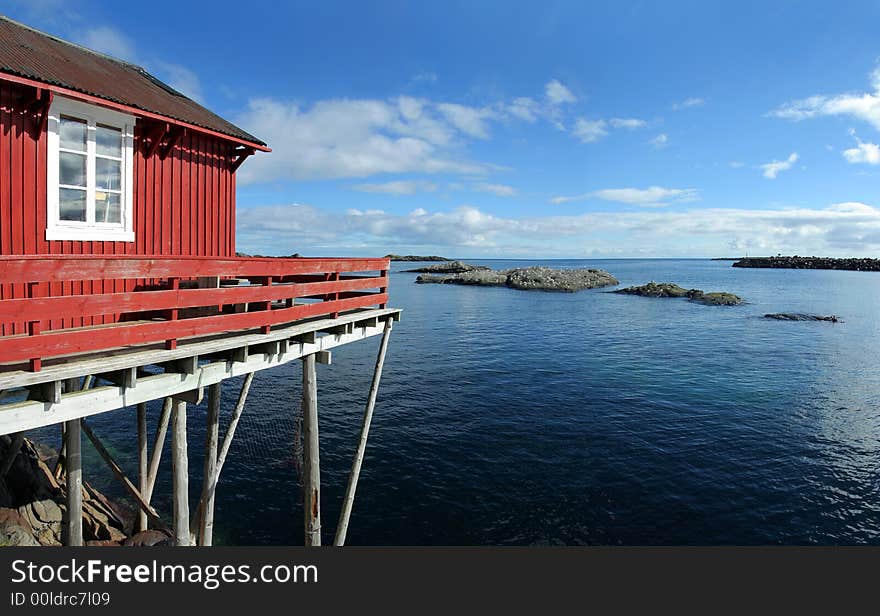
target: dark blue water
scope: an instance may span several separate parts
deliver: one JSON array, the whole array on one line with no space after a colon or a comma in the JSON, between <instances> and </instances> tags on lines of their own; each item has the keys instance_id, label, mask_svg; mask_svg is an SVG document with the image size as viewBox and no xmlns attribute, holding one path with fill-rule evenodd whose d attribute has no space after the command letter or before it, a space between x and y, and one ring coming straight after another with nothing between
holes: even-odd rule
<instances>
[{"instance_id":1,"label":"dark blue water","mask_svg":"<svg viewBox=\"0 0 880 616\"><path fill-rule=\"evenodd\" d=\"M736 269L727 262L692 260L545 261L555 267L602 267L628 285L652 280L737 293L750 303L737 307L708 307L681 300L614 295L600 290L561 294L413 283L415 274L393 273L390 304L406 311L394 331L348 538L350 544L827 544L880 543L880 408L880 273ZM292 446L300 376L298 363L258 374L218 491L215 541L232 544L302 544L302 514ZM318 366L325 542L332 537L378 344L377 339L335 350L333 366ZM95 419L94 429L109 439L134 475L134 413L128 409ZM189 420L193 499L200 484L204 409L197 407ZM778 311L838 314L846 323L776 322L760 316ZM170 473L167 453L155 499L161 511L170 512ZM86 478L111 491L117 490L93 454L87 459ZM229 414L238 390L228 385L224 394L224 418ZM512 261L486 262L497 269L525 264Z\"/></svg>"}]
</instances>

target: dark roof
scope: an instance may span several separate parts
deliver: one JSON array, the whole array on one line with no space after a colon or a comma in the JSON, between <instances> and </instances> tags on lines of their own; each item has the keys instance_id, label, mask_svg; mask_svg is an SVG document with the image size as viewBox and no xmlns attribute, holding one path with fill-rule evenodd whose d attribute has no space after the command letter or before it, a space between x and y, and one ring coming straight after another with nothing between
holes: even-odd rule
<instances>
[{"instance_id":1,"label":"dark roof","mask_svg":"<svg viewBox=\"0 0 880 616\"><path fill-rule=\"evenodd\" d=\"M88 49L36 30L0 15L0 73L6 73L65 88L225 134L254 144L265 145L262 141L215 114L154 77L140 67Z\"/></svg>"}]
</instances>

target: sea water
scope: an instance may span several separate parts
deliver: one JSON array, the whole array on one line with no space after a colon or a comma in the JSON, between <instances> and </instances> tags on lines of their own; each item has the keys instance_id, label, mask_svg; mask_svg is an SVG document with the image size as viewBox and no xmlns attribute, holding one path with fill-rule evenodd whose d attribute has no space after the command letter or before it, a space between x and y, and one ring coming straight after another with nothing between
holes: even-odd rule
<instances>
[{"instance_id":1,"label":"sea water","mask_svg":"<svg viewBox=\"0 0 880 616\"><path fill-rule=\"evenodd\" d=\"M682 299L654 299L608 293L608 289L555 293L414 283L416 275L400 271L420 264L393 263L389 305L405 311L393 331L348 536L348 544L390 545L543 544L880 544L880 272L736 269L726 260L609 260L473 261L496 269L536 265L604 268L626 285L668 281L690 288L737 293L748 303L733 307L705 306ZM215 544L302 544L303 536L301 498L294 445L301 375L299 361L257 374L216 495ZM324 542L332 539L372 373L379 338L333 350L333 365L318 367ZM91 422L129 472L136 477L135 413L129 409L95 417ZM189 410L191 496L199 493L204 436L204 404ZM122 494L96 455L85 445L85 479L115 495ZM166 449L153 502L163 514L170 514L170 455ZM771 311L838 315L844 322L783 322L762 318ZM222 432L238 394L238 380L224 383ZM50 443L58 439L54 431L41 430L39 436ZM152 430L159 407L150 405Z\"/></svg>"}]
</instances>

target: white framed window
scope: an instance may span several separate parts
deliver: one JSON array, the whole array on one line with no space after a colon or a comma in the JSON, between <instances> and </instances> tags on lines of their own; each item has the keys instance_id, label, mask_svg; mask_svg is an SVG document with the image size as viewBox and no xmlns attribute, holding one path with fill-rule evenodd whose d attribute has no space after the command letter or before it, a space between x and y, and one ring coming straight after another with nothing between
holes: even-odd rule
<instances>
[{"instance_id":1,"label":"white framed window","mask_svg":"<svg viewBox=\"0 0 880 616\"><path fill-rule=\"evenodd\" d=\"M56 96L50 109L48 121L47 194L47 240L113 241L134 242L133 219L133 149L135 117L100 107Z\"/></svg>"}]
</instances>

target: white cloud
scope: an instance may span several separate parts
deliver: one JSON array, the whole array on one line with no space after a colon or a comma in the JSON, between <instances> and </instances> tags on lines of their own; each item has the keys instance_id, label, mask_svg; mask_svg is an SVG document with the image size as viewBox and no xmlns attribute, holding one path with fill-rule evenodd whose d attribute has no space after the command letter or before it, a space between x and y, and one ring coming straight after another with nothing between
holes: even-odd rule
<instances>
[{"instance_id":1,"label":"white cloud","mask_svg":"<svg viewBox=\"0 0 880 616\"><path fill-rule=\"evenodd\" d=\"M604 137L608 134L606 120L588 120L584 118L578 118L575 122L572 133L584 143L589 143L597 141Z\"/></svg>"},{"instance_id":2,"label":"white cloud","mask_svg":"<svg viewBox=\"0 0 880 616\"><path fill-rule=\"evenodd\" d=\"M850 134L856 139L858 145L853 148L847 149L842 152L843 155L849 163L857 164L859 163L873 165L880 165L880 146L868 142L864 142L856 136L855 131L850 130Z\"/></svg>"},{"instance_id":3,"label":"white cloud","mask_svg":"<svg viewBox=\"0 0 880 616\"><path fill-rule=\"evenodd\" d=\"M784 161L773 160L772 162L764 164L760 166L763 172L763 176L768 179L775 179L780 172L788 170L796 163L799 158L798 154L794 152Z\"/></svg>"},{"instance_id":4,"label":"white cloud","mask_svg":"<svg viewBox=\"0 0 880 616\"><path fill-rule=\"evenodd\" d=\"M819 209L800 208L765 210L713 208L676 211L599 212L579 215L506 218L492 215L466 205L449 212L431 212L421 208L400 216L376 210L335 213L302 204L241 208L238 217L239 241L242 251L285 255L293 250L306 254L385 254L400 247L411 249L432 247L474 255L581 256L705 256L729 254L730 250L762 254L876 255L880 253L880 209L862 203L846 202Z\"/></svg>"},{"instance_id":5,"label":"white cloud","mask_svg":"<svg viewBox=\"0 0 880 616\"><path fill-rule=\"evenodd\" d=\"M513 187L501 184L485 183L481 183L474 186L475 189L482 192L488 192L500 197L515 197L519 192Z\"/></svg>"},{"instance_id":6,"label":"white cloud","mask_svg":"<svg viewBox=\"0 0 880 616\"><path fill-rule=\"evenodd\" d=\"M491 110L485 108L479 109L458 104L448 103L441 103L436 106L438 110L450 124L463 133L472 137L484 139L488 138L489 134L487 120L494 118L496 114Z\"/></svg>"},{"instance_id":7,"label":"white cloud","mask_svg":"<svg viewBox=\"0 0 880 616\"><path fill-rule=\"evenodd\" d=\"M613 118L608 121L610 125L615 128L636 129L645 127L648 123L644 120L635 118Z\"/></svg>"},{"instance_id":8,"label":"white cloud","mask_svg":"<svg viewBox=\"0 0 880 616\"><path fill-rule=\"evenodd\" d=\"M705 104L705 100L701 98L694 97L690 97L680 102L677 102L672 105L672 109L675 111L693 107L701 106Z\"/></svg>"},{"instance_id":9,"label":"white cloud","mask_svg":"<svg viewBox=\"0 0 880 616\"><path fill-rule=\"evenodd\" d=\"M506 108L507 113L521 120L531 123L535 122L543 113L540 104L528 97L518 97L510 104Z\"/></svg>"},{"instance_id":10,"label":"white cloud","mask_svg":"<svg viewBox=\"0 0 880 616\"><path fill-rule=\"evenodd\" d=\"M567 103L573 103L577 101L577 99L570 89L557 80L553 79L545 85L545 96L551 104L557 105Z\"/></svg>"},{"instance_id":11,"label":"white cloud","mask_svg":"<svg viewBox=\"0 0 880 616\"><path fill-rule=\"evenodd\" d=\"M440 112L435 104L425 100L402 97L395 101L363 99L336 99L320 101L305 110L296 103L266 98L250 100L248 110L236 118L236 123L263 138L274 148L270 156L257 156L239 171L241 183L290 179L360 178L383 173L457 173L471 174L483 172L490 166L461 160L460 154L453 155L449 147L462 138L482 134L480 116L469 114L459 106Z\"/></svg>"},{"instance_id":12,"label":"white cloud","mask_svg":"<svg viewBox=\"0 0 880 616\"><path fill-rule=\"evenodd\" d=\"M645 189L631 188L617 188L600 190L573 196L561 196L551 199L551 203L558 204L575 201L580 201L594 198L626 204L655 207L669 205L676 202L687 202L697 200L699 196L699 190L690 188L685 189L667 188L656 186L652 186Z\"/></svg>"},{"instance_id":13,"label":"white cloud","mask_svg":"<svg viewBox=\"0 0 880 616\"><path fill-rule=\"evenodd\" d=\"M380 194L401 195L411 195L420 192L432 192L437 190L437 185L431 182L415 180L404 180L400 181L393 181L382 183L366 183L353 186L354 190L361 192Z\"/></svg>"},{"instance_id":14,"label":"white cloud","mask_svg":"<svg viewBox=\"0 0 880 616\"><path fill-rule=\"evenodd\" d=\"M656 148L662 148L668 145L669 140L667 134L661 133L651 139L650 143Z\"/></svg>"},{"instance_id":15,"label":"white cloud","mask_svg":"<svg viewBox=\"0 0 880 616\"><path fill-rule=\"evenodd\" d=\"M872 91L860 93L846 93L828 96L824 95L815 95L802 99L789 102L770 112L771 116L797 121L822 116L849 116L869 123L876 129L880 130L880 65L870 75L869 79Z\"/></svg>"}]
</instances>

